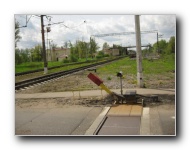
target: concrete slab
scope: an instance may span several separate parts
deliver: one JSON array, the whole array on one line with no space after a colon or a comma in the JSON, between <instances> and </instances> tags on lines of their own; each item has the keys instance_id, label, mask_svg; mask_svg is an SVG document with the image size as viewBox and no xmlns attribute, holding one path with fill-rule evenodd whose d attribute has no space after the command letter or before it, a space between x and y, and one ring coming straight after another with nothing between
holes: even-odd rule
<instances>
[{"instance_id":1,"label":"concrete slab","mask_svg":"<svg viewBox=\"0 0 190 150\"><path fill-rule=\"evenodd\" d=\"M158 113L157 107L154 107L150 109L150 135L163 135L163 132L161 126L160 117Z\"/></svg>"},{"instance_id":2,"label":"concrete slab","mask_svg":"<svg viewBox=\"0 0 190 150\"><path fill-rule=\"evenodd\" d=\"M99 135L139 135L140 133L140 127L142 110L142 106L136 105L123 104L121 105L115 105L111 107L103 124L99 130L96 134Z\"/></svg>"},{"instance_id":3,"label":"concrete slab","mask_svg":"<svg viewBox=\"0 0 190 150\"><path fill-rule=\"evenodd\" d=\"M103 90L89 90L87 91L74 91L74 94L72 91L64 92L58 92L42 93L24 94L22 94L16 93L15 96L16 99L36 98L46 98L63 97L73 97L73 94L76 97L81 97L98 96L105 96L108 94ZM127 91L136 90L137 94L147 95L151 95L158 94L156 95L163 94L168 94L175 95L175 89L140 89L134 88L136 89L123 89L123 91ZM112 89L110 90L116 93L120 93L120 89Z\"/></svg>"},{"instance_id":4,"label":"concrete slab","mask_svg":"<svg viewBox=\"0 0 190 150\"><path fill-rule=\"evenodd\" d=\"M68 135L84 135L86 131L92 124L99 114L101 113L102 109L101 107L94 107L72 106L66 105L60 108L28 108L22 109L21 107L20 109L16 108L15 113L15 135Z\"/></svg>"},{"instance_id":5,"label":"concrete slab","mask_svg":"<svg viewBox=\"0 0 190 150\"><path fill-rule=\"evenodd\" d=\"M160 124L162 129L163 135L176 135L176 125L175 127L176 123L175 115L176 117L175 110L175 106L173 105L159 105L161 106L157 106L157 109L160 120Z\"/></svg>"},{"instance_id":6,"label":"concrete slab","mask_svg":"<svg viewBox=\"0 0 190 150\"><path fill-rule=\"evenodd\" d=\"M150 135L150 121L149 108L147 107L148 108L143 108L143 113L141 118L141 122L140 135Z\"/></svg>"},{"instance_id":7,"label":"concrete slab","mask_svg":"<svg viewBox=\"0 0 190 150\"><path fill-rule=\"evenodd\" d=\"M139 117L133 117L119 116L121 117L115 116L109 116L106 120L102 127L98 133L97 135L126 135L124 136L131 135L139 135L140 133L140 123L141 118Z\"/></svg>"},{"instance_id":8,"label":"concrete slab","mask_svg":"<svg viewBox=\"0 0 190 150\"><path fill-rule=\"evenodd\" d=\"M111 107L104 107L104 109L102 111L93 123L87 131L86 131L85 135L93 135L94 134L96 130L99 126L103 120L110 108Z\"/></svg>"}]
</instances>

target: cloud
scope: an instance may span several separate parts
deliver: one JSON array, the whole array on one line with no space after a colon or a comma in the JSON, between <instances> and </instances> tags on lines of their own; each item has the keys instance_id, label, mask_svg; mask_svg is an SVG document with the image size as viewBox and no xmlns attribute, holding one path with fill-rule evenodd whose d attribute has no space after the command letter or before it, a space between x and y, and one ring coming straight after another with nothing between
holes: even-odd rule
<instances>
[{"instance_id":1,"label":"cloud","mask_svg":"<svg viewBox=\"0 0 190 150\"><path fill-rule=\"evenodd\" d=\"M48 35L48 38L53 40L58 46L63 46L63 43L70 40L73 44L77 40L83 40L89 42L91 35L98 34L114 33L129 32L135 32L135 28L134 15L52 15L51 23L61 22L63 23L51 25L51 31ZM168 41L170 36L175 35L176 25L176 19L175 15L140 15L140 23L141 31L158 30L158 34L163 34L163 38L167 39ZM29 48L34 47L36 43L41 43L41 24L40 19L36 17L32 17L29 22L27 28L19 30L22 37L21 41L18 44L19 47L25 48ZM99 38L96 38L98 43L101 48L105 41L110 45L114 44L125 45L123 46L131 45L135 45L135 35L122 35L118 36L111 36ZM156 33L152 33L148 34L141 35L141 44L152 44L156 42ZM44 18L45 23L48 24L48 20ZM45 35L46 39L47 37L46 33ZM24 21L21 22L24 23Z\"/></svg>"}]
</instances>

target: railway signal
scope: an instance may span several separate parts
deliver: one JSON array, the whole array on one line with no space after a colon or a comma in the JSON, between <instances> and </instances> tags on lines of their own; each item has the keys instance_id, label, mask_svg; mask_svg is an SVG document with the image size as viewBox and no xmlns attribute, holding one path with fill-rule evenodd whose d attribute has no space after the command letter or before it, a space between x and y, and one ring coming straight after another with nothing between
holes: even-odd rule
<instances>
[{"instance_id":1,"label":"railway signal","mask_svg":"<svg viewBox=\"0 0 190 150\"><path fill-rule=\"evenodd\" d=\"M100 87L108 93L111 94L112 92L104 85L102 80L97 76L91 73L88 75L88 78L92 81L98 86Z\"/></svg>"}]
</instances>

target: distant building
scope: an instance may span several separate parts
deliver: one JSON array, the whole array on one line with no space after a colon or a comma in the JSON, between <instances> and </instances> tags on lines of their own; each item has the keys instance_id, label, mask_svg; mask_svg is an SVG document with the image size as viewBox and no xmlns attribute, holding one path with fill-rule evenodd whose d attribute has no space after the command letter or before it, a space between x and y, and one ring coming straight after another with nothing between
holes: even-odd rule
<instances>
[{"instance_id":1,"label":"distant building","mask_svg":"<svg viewBox=\"0 0 190 150\"><path fill-rule=\"evenodd\" d=\"M67 59L70 55L70 49L68 48L55 48L51 50L48 50L47 53L47 60L50 61L62 61L63 59Z\"/></svg>"},{"instance_id":2,"label":"distant building","mask_svg":"<svg viewBox=\"0 0 190 150\"><path fill-rule=\"evenodd\" d=\"M104 54L107 54L111 56L119 56L119 49L115 48L105 48L107 49L103 49Z\"/></svg>"}]
</instances>

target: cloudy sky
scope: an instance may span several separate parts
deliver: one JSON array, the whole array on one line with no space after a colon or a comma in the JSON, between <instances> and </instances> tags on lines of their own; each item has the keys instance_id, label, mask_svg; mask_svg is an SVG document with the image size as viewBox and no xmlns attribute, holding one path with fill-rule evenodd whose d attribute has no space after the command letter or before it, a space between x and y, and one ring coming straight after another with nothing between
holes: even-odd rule
<instances>
[{"instance_id":1,"label":"cloudy sky","mask_svg":"<svg viewBox=\"0 0 190 150\"><path fill-rule=\"evenodd\" d=\"M46 15L50 17L48 18L44 17L44 24L46 25L51 24L51 32L45 34L45 38L47 42L47 38L53 40L53 43L59 46L63 46L64 42L71 41L73 43L77 40L82 40L88 42L91 35L95 35L113 33L131 32L135 32L135 26L134 15ZM140 25L141 31L150 31L157 30L159 35L162 35L162 38L158 39L165 39L167 42L171 36L175 36L176 32L176 15L140 15ZM31 48L38 44L41 44L42 39L41 32L41 22L40 18L36 15L27 15L27 20L29 20L26 28L20 28L20 34L22 38L18 44L18 48L22 48L23 49L27 48ZM114 44L118 44L124 46L132 46L136 45L135 38L135 34L131 34L127 35L112 36L100 37L94 37L99 46L102 47L103 43L106 42L111 46ZM149 44L154 44L157 40L157 33L150 33L146 34L141 34L141 44L144 45ZM18 14L14 16L21 26L26 25L26 15ZM48 19L51 17L51 20Z\"/></svg>"}]
</instances>

